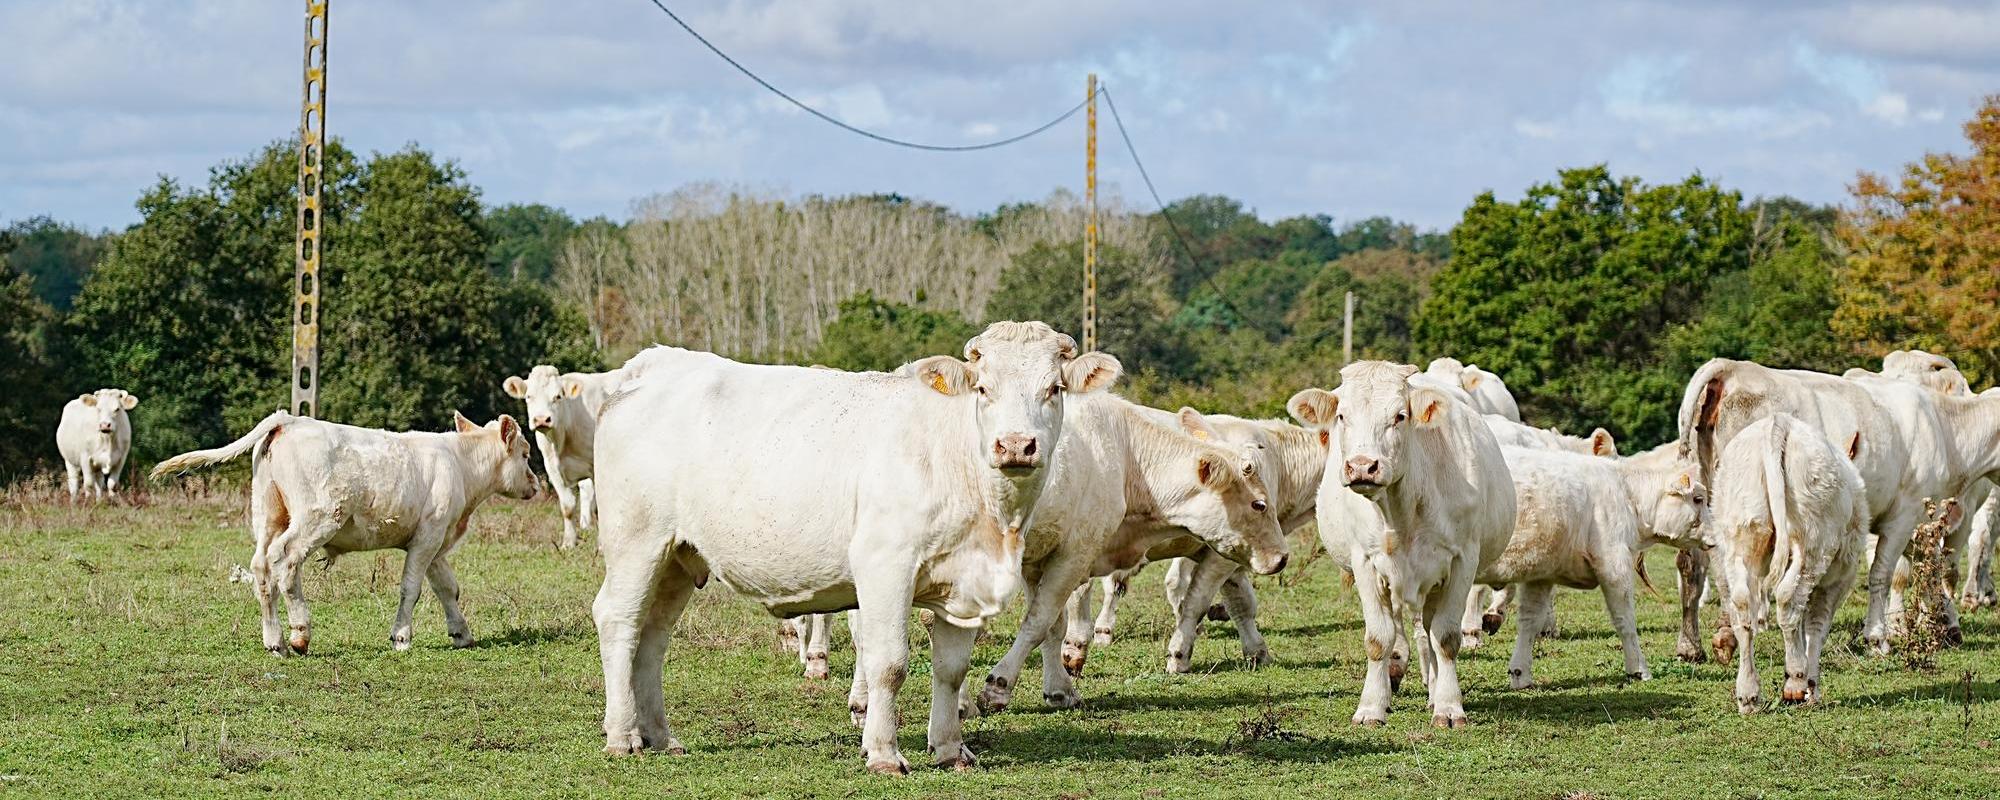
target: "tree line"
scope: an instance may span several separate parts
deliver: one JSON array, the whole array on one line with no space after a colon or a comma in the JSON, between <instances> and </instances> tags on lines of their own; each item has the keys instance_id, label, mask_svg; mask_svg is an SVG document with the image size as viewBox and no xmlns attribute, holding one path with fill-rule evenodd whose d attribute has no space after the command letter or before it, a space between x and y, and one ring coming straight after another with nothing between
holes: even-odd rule
<instances>
[{"instance_id":1,"label":"tree line","mask_svg":"<svg viewBox=\"0 0 2000 800\"><path fill-rule=\"evenodd\" d=\"M1969 154L1924 154L1895 176L1858 175L1844 208L1780 198L1750 199L1701 175L1652 186L1599 165L1564 170L1508 201L1492 190L1473 198L1450 231L1425 231L1385 217L1338 223L1322 214L1265 221L1235 199L1202 194L1146 214L1113 203L1101 211L1099 346L1125 359L1130 376L1122 391L1142 403L1274 416L1293 389L1336 381L1345 294L1356 294L1355 356L1420 363L1447 354L1497 372L1513 389L1529 422L1578 432L1603 424L1630 449L1667 439L1685 376L1716 355L1832 372L1875 364L1884 350L1916 346L1953 356L1978 386L2000 375L2000 95L1965 125ZM657 341L711 350L743 360L886 370L919 355L954 351L987 320L1035 318L1080 331L1083 206L1069 192L971 215L901 195L781 198L704 183L640 200L630 221L579 220L546 205L488 205L455 164L415 147L361 158L336 142L328 147L322 405L329 419L390 428L441 428L454 407L478 418L512 408L499 382L535 363L602 369ZM135 463L224 440L287 401L295 155L287 142L214 167L200 186L163 178L136 201L142 221L121 232L90 233L41 216L0 228L0 381L19 390L0 396L0 481L48 467L61 403L103 385L137 393Z\"/></svg>"}]
</instances>

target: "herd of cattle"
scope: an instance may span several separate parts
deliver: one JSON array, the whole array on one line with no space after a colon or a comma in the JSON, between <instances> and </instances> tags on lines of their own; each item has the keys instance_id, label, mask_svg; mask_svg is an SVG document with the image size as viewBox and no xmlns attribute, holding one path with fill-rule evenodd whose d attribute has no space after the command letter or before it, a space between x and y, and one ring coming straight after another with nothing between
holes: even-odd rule
<instances>
[{"instance_id":1,"label":"herd of cattle","mask_svg":"<svg viewBox=\"0 0 2000 800\"><path fill-rule=\"evenodd\" d=\"M471 644L449 558L485 497L535 493L527 433L533 432L562 511L565 548L595 524L606 576L593 605L604 670L606 752L684 751L665 720L662 664L669 636L693 591L715 579L780 617L809 677L826 677L828 613L847 609L857 661L848 702L871 770L905 773L893 700L907 674L909 608L933 611L929 748L939 766L972 766L960 729L965 717L1004 710L1030 653L1040 650L1044 701L1073 707L1090 645L1108 642L1126 582L1150 560L1175 559L1166 579L1177 624L1167 647L1167 670L1188 672L1198 625L1218 599L1237 626L1247 660L1269 663L1250 576L1284 569L1290 531L1314 520L1327 553L1349 573L1362 609L1367 670L1353 722L1381 724L1414 648L1436 726L1466 725L1456 660L1520 605L1510 683L1532 686L1533 641L1550 627L1555 586L1600 589L1631 680L1651 677L1634 622L1644 549L1662 544L1679 550L1683 620L1677 656L1705 658L1698 611L1709 589L1719 601L1716 656L1740 662L1734 697L1744 714L1760 707L1752 633L1774 621L1784 637L1784 702L1820 699L1820 655L1834 613L1866 568L1866 642L1884 653L1902 626L1898 568L1930 501L1942 500L1952 553L1974 555L1959 601L1993 603L1990 565L2000 504L2000 388L1975 395L1949 359L1914 350L1890 353L1880 371L1833 375L1717 359L1692 376L1679 411L1679 439L1624 457L1602 428L1583 438L1527 426L1498 376L1448 358L1417 367L1370 360L1345 366L1337 389L1302 389L1286 405L1296 423L1149 409L1108 393L1123 367L1041 323L998 322L967 342L963 358L933 355L887 373L741 364L710 353L656 345L607 374L563 373L543 365L503 386L526 405L528 430L507 415L481 426L459 415L453 433L390 433L274 413L236 442L162 461L154 477L250 454L254 581L265 647L275 655L309 650L311 619L299 578L307 556L387 548L407 550L393 646L410 647L414 606L426 578L441 603L454 646ZM137 398L110 388L70 402L57 433L71 493L115 491ZM1019 592L1027 598L1017 637L976 694L965 685L976 632ZM1094 577L1104 585L1102 607L1092 614Z\"/></svg>"}]
</instances>

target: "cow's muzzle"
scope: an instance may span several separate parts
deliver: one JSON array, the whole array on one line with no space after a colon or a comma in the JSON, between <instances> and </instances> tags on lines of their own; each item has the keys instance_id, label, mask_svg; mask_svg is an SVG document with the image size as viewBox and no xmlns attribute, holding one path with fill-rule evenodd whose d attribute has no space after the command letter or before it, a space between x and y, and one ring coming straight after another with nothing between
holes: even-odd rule
<instances>
[{"instance_id":1,"label":"cow's muzzle","mask_svg":"<svg viewBox=\"0 0 2000 800\"><path fill-rule=\"evenodd\" d=\"M98 423L97 430L101 433L110 433L114 431L114 425L108 422Z\"/></svg>"},{"instance_id":2,"label":"cow's muzzle","mask_svg":"<svg viewBox=\"0 0 2000 800\"><path fill-rule=\"evenodd\" d=\"M1354 456L1343 463L1342 480L1344 485L1359 493L1366 494L1382 485L1382 466L1380 460L1364 456Z\"/></svg>"},{"instance_id":3,"label":"cow's muzzle","mask_svg":"<svg viewBox=\"0 0 2000 800\"><path fill-rule=\"evenodd\" d=\"M1260 575L1270 575L1275 574L1283 570L1288 561L1289 553L1281 551L1275 554L1275 558L1268 557L1264 554L1253 554L1251 566L1252 570Z\"/></svg>"},{"instance_id":4,"label":"cow's muzzle","mask_svg":"<svg viewBox=\"0 0 2000 800\"><path fill-rule=\"evenodd\" d=\"M994 465L1003 471L1016 472L1023 472L1032 470L1039 466L1041 455L1037 438L1031 435L1015 433L1001 436L994 443Z\"/></svg>"},{"instance_id":5,"label":"cow's muzzle","mask_svg":"<svg viewBox=\"0 0 2000 800\"><path fill-rule=\"evenodd\" d=\"M550 430L553 426L552 417L545 415L531 418L531 429L535 431L542 432Z\"/></svg>"}]
</instances>

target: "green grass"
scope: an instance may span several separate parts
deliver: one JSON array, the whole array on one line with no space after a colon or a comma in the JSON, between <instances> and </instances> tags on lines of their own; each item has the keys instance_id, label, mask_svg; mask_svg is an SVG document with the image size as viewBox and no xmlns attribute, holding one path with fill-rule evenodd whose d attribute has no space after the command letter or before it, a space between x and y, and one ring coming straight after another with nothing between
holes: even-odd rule
<instances>
[{"instance_id":1,"label":"green grass","mask_svg":"<svg viewBox=\"0 0 2000 800\"><path fill-rule=\"evenodd\" d=\"M1540 644L1537 690L1507 691L1504 661L1513 630L1461 663L1472 728L1434 731L1415 680L1397 697L1388 727L1368 731L1348 725L1364 664L1355 598L1325 559L1261 585L1265 629L1279 664L1256 672L1238 667L1232 628L1209 622L1191 676L1161 672L1167 617L1155 569L1141 578L1125 604L1119 642L1093 651L1079 711L1041 709L1036 668L1025 670L1017 709L968 722L968 739L983 765L967 775L928 769L921 729L929 694L920 676L903 691L903 749L919 770L902 779L866 775L843 699L852 659L843 628L835 635L834 682L809 683L777 648L774 621L715 585L697 595L668 654L668 717L691 754L611 759L600 754L601 680L589 607L600 572L593 549L557 553L553 504L491 502L454 559L478 647L451 651L435 603L420 605L415 650L397 654L388 645L401 553L352 554L306 578L316 622L312 656L281 660L262 652L251 590L226 578L249 555L240 495L226 491L201 497L158 496L135 507L65 508L42 493L16 492L0 510L0 796L285 796L289 797L734 796L1134 797L1225 796L1542 797L1993 796L2000 791L2000 752L1996 752L2000 633L1989 611L1966 619L1966 647L1943 654L1936 673L1908 673L1897 660L1858 656L1859 596L1842 611L1827 665L1828 705L1738 717L1729 696L1734 667L1674 663L1672 598L1642 596L1642 633L1657 679L1623 684L1618 651L1596 593L1561 593L1557 636ZM998 658L1015 622L1007 617L978 648L974 681ZM1651 572L1670 588L1671 554L1654 552ZM1760 638L1762 663L1776 664L1779 643ZM921 648L913 650L913 674L928 672ZM1780 669L1765 667L1766 697ZM1960 682L1972 672L1970 703Z\"/></svg>"}]
</instances>

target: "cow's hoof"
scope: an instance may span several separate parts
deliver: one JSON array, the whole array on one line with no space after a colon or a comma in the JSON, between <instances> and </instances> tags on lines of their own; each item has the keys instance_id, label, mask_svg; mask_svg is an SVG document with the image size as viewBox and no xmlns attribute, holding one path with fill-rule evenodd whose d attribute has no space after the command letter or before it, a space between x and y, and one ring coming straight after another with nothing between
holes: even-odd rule
<instances>
[{"instance_id":1,"label":"cow's hoof","mask_svg":"<svg viewBox=\"0 0 2000 800\"><path fill-rule=\"evenodd\" d=\"M272 645L266 645L265 648L268 653L274 657L283 658L289 655L289 646L283 643Z\"/></svg>"},{"instance_id":2,"label":"cow's hoof","mask_svg":"<svg viewBox=\"0 0 2000 800\"><path fill-rule=\"evenodd\" d=\"M1676 658L1682 662L1694 664L1706 663L1708 659L1706 653L1699 643L1683 639L1676 644Z\"/></svg>"},{"instance_id":3,"label":"cow's hoof","mask_svg":"<svg viewBox=\"0 0 2000 800\"><path fill-rule=\"evenodd\" d=\"M1261 647L1254 652L1245 654L1245 660L1253 669L1268 666L1275 664L1275 660L1268 647Z\"/></svg>"},{"instance_id":4,"label":"cow's hoof","mask_svg":"<svg viewBox=\"0 0 2000 800\"><path fill-rule=\"evenodd\" d=\"M1807 692L1803 689L1796 689L1787 687L1781 693L1781 704L1792 705L1803 704L1808 702Z\"/></svg>"},{"instance_id":5,"label":"cow's hoof","mask_svg":"<svg viewBox=\"0 0 2000 800\"><path fill-rule=\"evenodd\" d=\"M1357 715L1351 720L1354 726L1369 728L1378 728L1383 726L1387 720L1383 717L1375 716L1367 716Z\"/></svg>"},{"instance_id":6,"label":"cow's hoof","mask_svg":"<svg viewBox=\"0 0 2000 800\"><path fill-rule=\"evenodd\" d=\"M823 656L808 657L804 667L804 675L807 679L818 680L824 680L830 678L830 670L827 658Z\"/></svg>"},{"instance_id":7,"label":"cow's hoof","mask_svg":"<svg viewBox=\"0 0 2000 800\"><path fill-rule=\"evenodd\" d=\"M1219 603L1215 603L1210 605L1205 614L1207 620L1220 622L1225 621L1229 621L1231 617L1225 605Z\"/></svg>"},{"instance_id":8,"label":"cow's hoof","mask_svg":"<svg viewBox=\"0 0 2000 800\"><path fill-rule=\"evenodd\" d=\"M1062 647L1061 659L1064 670L1073 678L1081 677L1087 660L1087 652L1081 645L1065 641Z\"/></svg>"},{"instance_id":9,"label":"cow's hoof","mask_svg":"<svg viewBox=\"0 0 2000 800\"><path fill-rule=\"evenodd\" d=\"M641 754L645 749L644 737L635 730L607 736L607 743L603 751L607 756L624 756Z\"/></svg>"},{"instance_id":10,"label":"cow's hoof","mask_svg":"<svg viewBox=\"0 0 2000 800\"><path fill-rule=\"evenodd\" d=\"M1750 715L1755 713L1759 710L1760 701L1759 697L1753 695L1748 697L1736 697L1737 708L1740 714L1745 715Z\"/></svg>"},{"instance_id":11,"label":"cow's hoof","mask_svg":"<svg viewBox=\"0 0 2000 800\"><path fill-rule=\"evenodd\" d=\"M1387 668L1389 685L1392 694L1400 690L1408 668L1401 662L1391 662Z\"/></svg>"},{"instance_id":12,"label":"cow's hoof","mask_svg":"<svg viewBox=\"0 0 2000 800\"><path fill-rule=\"evenodd\" d=\"M1187 674L1191 672L1191 654L1185 651L1170 652L1165 663L1165 671L1174 674Z\"/></svg>"},{"instance_id":13,"label":"cow's hoof","mask_svg":"<svg viewBox=\"0 0 2000 800\"><path fill-rule=\"evenodd\" d=\"M1498 633L1502 626L1504 619L1502 615L1495 613L1484 613L1481 617L1481 629L1484 633L1489 635Z\"/></svg>"},{"instance_id":14,"label":"cow's hoof","mask_svg":"<svg viewBox=\"0 0 2000 800\"><path fill-rule=\"evenodd\" d=\"M1433 726L1442 729L1462 729L1467 727L1469 723L1467 718L1461 713L1435 713L1431 722Z\"/></svg>"},{"instance_id":15,"label":"cow's hoof","mask_svg":"<svg viewBox=\"0 0 2000 800\"><path fill-rule=\"evenodd\" d=\"M1509 669L1510 688L1514 690L1525 690L1533 687L1534 681L1531 675L1524 674L1523 670L1515 669Z\"/></svg>"},{"instance_id":16,"label":"cow's hoof","mask_svg":"<svg viewBox=\"0 0 2000 800\"><path fill-rule=\"evenodd\" d=\"M972 770L977 767L977 760L970 750L961 744L953 748L946 748L957 752L939 756L934 763L937 768L963 772Z\"/></svg>"},{"instance_id":17,"label":"cow's hoof","mask_svg":"<svg viewBox=\"0 0 2000 800\"><path fill-rule=\"evenodd\" d=\"M1628 682L1640 682L1649 681L1653 678L1648 669L1636 672L1628 672L1625 677Z\"/></svg>"},{"instance_id":18,"label":"cow's hoof","mask_svg":"<svg viewBox=\"0 0 2000 800\"><path fill-rule=\"evenodd\" d=\"M1951 647L1960 647L1963 643L1963 636L1962 629L1958 626L1953 626L1945 627L1942 633L1942 640L1945 645Z\"/></svg>"},{"instance_id":19,"label":"cow's hoof","mask_svg":"<svg viewBox=\"0 0 2000 800\"><path fill-rule=\"evenodd\" d=\"M393 650L397 652L404 652L410 650L412 646L412 642L409 638L397 637L392 637L391 641Z\"/></svg>"},{"instance_id":20,"label":"cow's hoof","mask_svg":"<svg viewBox=\"0 0 2000 800\"><path fill-rule=\"evenodd\" d=\"M1462 630L1459 651L1463 653L1481 648L1484 643L1482 630Z\"/></svg>"},{"instance_id":21,"label":"cow's hoof","mask_svg":"<svg viewBox=\"0 0 2000 800\"><path fill-rule=\"evenodd\" d=\"M994 714L1002 712L1007 708L1011 701L1011 689L1008 679L998 676L989 676L985 687L978 696L978 706L983 714Z\"/></svg>"},{"instance_id":22,"label":"cow's hoof","mask_svg":"<svg viewBox=\"0 0 2000 800\"><path fill-rule=\"evenodd\" d=\"M1080 697L1071 692L1062 692L1044 692L1043 698L1046 705L1056 709L1072 709L1081 705Z\"/></svg>"},{"instance_id":23,"label":"cow's hoof","mask_svg":"<svg viewBox=\"0 0 2000 800\"><path fill-rule=\"evenodd\" d=\"M474 646L475 642L474 638L468 633L452 634L452 647L455 649L466 649Z\"/></svg>"},{"instance_id":24,"label":"cow's hoof","mask_svg":"<svg viewBox=\"0 0 2000 800\"><path fill-rule=\"evenodd\" d=\"M1098 627L1094 631L1092 641L1092 645L1099 646L1108 645L1112 643L1113 631L1109 628Z\"/></svg>"},{"instance_id":25,"label":"cow's hoof","mask_svg":"<svg viewBox=\"0 0 2000 800\"><path fill-rule=\"evenodd\" d=\"M909 774L909 765L898 755L892 760L871 760L868 764L867 768L869 772L882 775L895 775L900 776Z\"/></svg>"},{"instance_id":26,"label":"cow's hoof","mask_svg":"<svg viewBox=\"0 0 2000 800\"><path fill-rule=\"evenodd\" d=\"M850 719L855 728L862 728L865 724L867 712L867 708L866 704L860 704L850 703L849 707L850 711Z\"/></svg>"}]
</instances>

